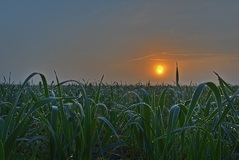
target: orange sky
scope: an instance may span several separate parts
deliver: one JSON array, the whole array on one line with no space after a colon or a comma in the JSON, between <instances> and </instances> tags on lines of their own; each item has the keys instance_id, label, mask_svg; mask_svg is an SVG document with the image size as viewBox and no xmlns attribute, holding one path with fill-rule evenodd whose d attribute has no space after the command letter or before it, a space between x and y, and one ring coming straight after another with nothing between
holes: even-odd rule
<instances>
[{"instance_id":1,"label":"orange sky","mask_svg":"<svg viewBox=\"0 0 239 160\"><path fill-rule=\"evenodd\" d=\"M54 69L58 74L60 80L74 79L80 81L84 80L92 82L99 81L104 74L104 82L111 83L116 81L133 84L140 82L145 83L149 81L153 84L162 83L174 84L175 78L175 66L178 61L181 84L198 83L208 81L217 82L217 78L213 72L215 71L231 84L238 84L239 80L238 70L239 66L239 21L238 17L239 1L193 1L187 0L182 2L160 1L117 1L103 0L94 2L84 1L71 2L67 1L52 2L30 1L26 2L20 1L13 2L5 1L0 1L0 46L0 76L7 76L12 72L12 79L17 82L22 81L33 72L40 72L44 74L50 83L54 78ZM155 75L155 66L159 64L165 66L164 75Z\"/></svg>"}]
</instances>

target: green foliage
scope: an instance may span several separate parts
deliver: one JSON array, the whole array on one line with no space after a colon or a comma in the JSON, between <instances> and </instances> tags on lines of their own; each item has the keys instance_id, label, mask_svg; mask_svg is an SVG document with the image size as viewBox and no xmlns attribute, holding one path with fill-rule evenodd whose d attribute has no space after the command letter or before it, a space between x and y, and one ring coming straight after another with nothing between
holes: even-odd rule
<instances>
[{"instance_id":1,"label":"green foliage","mask_svg":"<svg viewBox=\"0 0 239 160\"><path fill-rule=\"evenodd\" d=\"M120 85L116 83L112 85L107 85L102 83L103 77L99 83L91 84L87 83L83 84L77 81L72 80L61 82L60 83L56 74L56 84L48 85L45 76L39 73L33 73L26 79L22 85L17 85L5 80L0 86L0 159L216 159L235 159L239 158L239 127L238 123L239 119L238 111L239 105L239 90L236 86L232 86L227 83L218 75L219 87L212 82L202 83L197 86L179 86L179 77L177 68L176 77L176 86L169 86L162 85L154 86L138 84L136 85ZM41 77L41 82L37 85L29 85L31 78L37 75Z\"/></svg>"}]
</instances>

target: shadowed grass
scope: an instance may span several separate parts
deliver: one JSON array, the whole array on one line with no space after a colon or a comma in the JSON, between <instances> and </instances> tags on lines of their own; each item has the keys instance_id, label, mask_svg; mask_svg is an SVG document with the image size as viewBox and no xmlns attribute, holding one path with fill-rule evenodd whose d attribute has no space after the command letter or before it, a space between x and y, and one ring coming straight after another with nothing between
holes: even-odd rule
<instances>
[{"instance_id":1,"label":"shadowed grass","mask_svg":"<svg viewBox=\"0 0 239 160\"><path fill-rule=\"evenodd\" d=\"M103 76L98 84L83 84L74 80L60 82L55 72L56 84L48 85L44 75L39 73L33 73L26 79L22 85L15 85L9 82L2 83L0 87L0 94L1 98L0 105L0 159L199 159L234 159L238 158L239 152L238 138L239 128L238 122L239 118L238 114L239 102L239 89L226 83L218 74L219 86L211 82L202 83L197 86L179 86L179 76L177 70L176 75L176 86L122 85L117 84L109 85L102 84ZM37 75L41 77L41 83L38 85L30 85L29 82L31 78Z\"/></svg>"}]
</instances>

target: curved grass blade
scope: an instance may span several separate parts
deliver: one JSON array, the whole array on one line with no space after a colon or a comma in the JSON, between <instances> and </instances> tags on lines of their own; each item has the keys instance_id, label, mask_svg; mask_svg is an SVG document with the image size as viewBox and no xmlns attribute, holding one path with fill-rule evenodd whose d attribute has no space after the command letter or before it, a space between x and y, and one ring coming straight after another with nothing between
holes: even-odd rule
<instances>
[{"instance_id":1,"label":"curved grass blade","mask_svg":"<svg viewBox=\"0 0 239 160\"><path fill-rule=\"evenodd\" d=\"M62 149L60 141L56 133L49 122L44 116L40 114L40 116L39 114L40 118L44 123L47 127L50 132L51 135L53 139L55 147L56 147L56 153L55 155L51 155L54 156L51 158L55 159L57 157L61 157L62 159L66 159L65 155L63 151L63 147Z\"/></svg>"},{"instance_id":2,"label":"curved grass blade","mask_svg":"<svg viewBox=\"0 0 239 160\"><path fill-rule=\"evenodd\" d=\"M49 97L49 93L47 85L47 83L46 79L44 75L40 73L35 72L33 73L27 77L27 78L24 82L20 89L21 90L19 90L12 108L9 112L7 117L5 121L5 126L3 136L3 143L5 143L7 136L9 132L11 126L13 126L14 122L13 118L15 114L16 110L16 108L15 108L17 105L19 99L23 90L27 85L31 78L35 76L36 75L40 75L41 79L43 83L44 89L45 97Z\"/></svg>"},{"instance_id":3,"label":"curved grass blade","mask_svg":"<svg viewBox=\"0 0 239 160\"><path fill-rule=\"evenodd\" d=\"M171 107L168 121L168 125L167 132L168 138L169 138L171 134L175 127L178 120L179 115L180 111L180 107L178 105L174 105L176 106Z\"/></svg>"},{"instance_id":4,"label":"curved grass blade","mask_svg":"<svg viewBox=\"0 0 239 160\"><path fill-rule=\"evenodd\" d=\"M70 139L70 135L67 123L67 119L65 114L64 113L63 106L63 102L64 101L60 100L60 107L59 118L60 122L63 126L64 135L66 140L66 144ZM58 77L56 73L56 71L54 71L56 80L57 81L57 85L56 85L58 92L58 94L61 98L62 96L62 91L60 86L65 83L62 83L60 84Z\"/></svg>"},{"instance_id":5,"label":"curved grass blade","mask_svg":"<svg viewBox=\"0 0 239 160\"><path fill-rule=\"evenodd\" d=\"M33 107L31 107L29 111L26 114L22 120L14 129L10 134L6 141L4 145L5 151L5 156L8 160L8 156L10 155L10 151L11 152L14 145L19 134L24 127L25 127L25 129L28 124L25 123L27 119L30 115L32 113L37 109L45 105L58 99L60 99L61 98L51 97L50 98L46 98L35 103Z\"/></svg>"},{"instance_id":6,"label":"curved grass blade","mask_svg":"<svg viewBox=\"0 0 239 160\"><path fill-rule=\"evenodd\" d=\"M230 139L232 143L234 143L236 139L234 135L233 135L229 129L222 125L223 126L221 126L223 130L229 138Z\"/></svg>"},{"instance_id":7,"label":"curved grass blade","mask_svg":"<svg viewBox=\"0 0 239 160\"><path fill-rule=\"evenodd\" d=\"M49 97L49 92L46 79L44 75L40 73L35 72L33 73L27 77L22 86L17 95L17 97L14 104L16 104L14 105L15 107L17 103L20 97L21 93L30 80L32 78L36 75L39 75L41 78L43 85L44 89L45 97Z\"/></svg>"},{"instance_id":8,"label":"curved grass blade","mask_svg":"<svg viewBox=\"0 0 239 160\"><path fill-rule=\"evenodd\" d=\"M216 99L218 108L219 116L223 115L222 114L222 103L220 91L219 89L215 84L211 82L207 82L206 84L211 90L214 94Z\"/></svg>"},{"instance_id":9,"label":"curved grass blade","mask_svg":"<svg viewBox=\"0 0 239 160\"><path fill-rule=\"evenodd\" d=\"M194 108L196 107L196 104L201 94L204 87L205 87L206 83L203 83L199 84L194 93L191 101L189 107L188 111L186 115L185 125L186 124L187 124L192 116Z\"/></svg>"},{"instance_id":10,"label":"curved grass blade","mask_svg":"<svg viewBox=\"0 0 239 160\"><path fill-rule=\"evenodd\" d=\"M104 152L108 152L115 149L120 147L124 147L128 145L124 142L125 141L119 140L115 142L104 147L102 150L103 154Z\"/></svg>"},{"instance_id":11,"label":"curved grass blade","mask_svg":"<svg viewBox=\"0 0 239 160\"><path fill-rule=\"evenodd\" d=\"M119 137L117 133L117 132L113 126L105 117L100 116L98 117L97 118L103 121L103 123L104 121L106 125L107 123L107 125L113 132L116 136L118 139Z\"/></svg>"}]
</instances>

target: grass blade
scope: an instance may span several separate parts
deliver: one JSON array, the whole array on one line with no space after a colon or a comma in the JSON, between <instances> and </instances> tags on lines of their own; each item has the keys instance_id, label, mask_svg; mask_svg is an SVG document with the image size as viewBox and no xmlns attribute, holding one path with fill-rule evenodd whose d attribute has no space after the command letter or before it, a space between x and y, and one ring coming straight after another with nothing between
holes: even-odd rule
<instances>
[{"instance_id":1,"label":"grass blade","mask_svg":"<svg viewBox=\"0 0 239 160\"><path fill-rule=\"evenodd\" d=\"M104 124L108 124L107 125L113 132L116 136L118 139L119 137L116 130L115 129L111 123L104 117L99 116L98 119L102 120L102 121L106 123Z\"/></svg>"},{"instance_id":2,"label":"grass blade","mask_svg":"<svg viewBox=\"0 0 239 160\"><path fill-rule=\"evenodd\" d=\"M0 140L0 158L1 160L5 160L5 156L4 147L2 140Z\"/></svg>"},{"instance_id":3,"label":"grass blade","mask_svg":"<svg viewBox=\"0 0 239 160\"><path fill-rule=\"evenodd\" d=\"M185 125L186 124L187 124L191 118L193 113L194 108L195 110L196 104L197 102L202 92L202 91L206 84L205 83L201 83L196 89L194 93L191 101L189 107L188 111L186 115Z\"/></svg>"}]
</instances>

